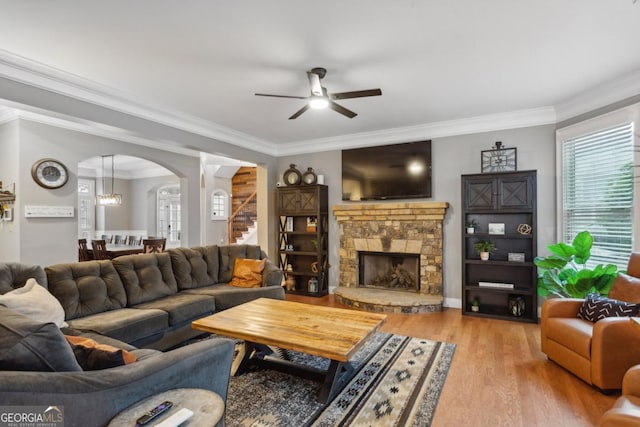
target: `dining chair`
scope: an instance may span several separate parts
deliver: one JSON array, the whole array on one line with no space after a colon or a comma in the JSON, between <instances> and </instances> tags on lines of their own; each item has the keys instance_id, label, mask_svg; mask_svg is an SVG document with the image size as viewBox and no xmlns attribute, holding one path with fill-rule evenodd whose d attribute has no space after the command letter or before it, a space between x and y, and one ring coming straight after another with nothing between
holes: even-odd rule
<instances>
[{"instance_id":1,"label":"dining chair","mask_svg":"<svg viewBox=\"0 0 640 427\"><path fill-rule=\"evenodd\" d=\"M165 251L166 242L166 238L162 238L160 239L143 239L144 253L157 253Z\"/></svg>"},{"instance_id":2,"label":"dining chair","mask_svg":"<svg viewBox=\"0 0 640 427\"><path fill-rule=\"evenodd\" d=\"M89 261L93 259L90 255L88 249L87 244L87 240L83 238L78 240L78 244L79 256L78 258L80 262L85 261Z\"/></svg>"},{"instance_id":3,"label":"dining chair","mask_svg":"<svg viewBox=\"0 0 640 427\"><path fill-rule=\"evenodd\" d=\"M112 243L113 236L111 235L106 234L102 234L101 237L102 240L105 240L106 243Z\"/></svg>"},{"instance_id":4,"label":"dining chair","mask_svg":"<svg viewBox=\"0 0 640 427\"><path fill-rule=\"evenodd\" d=\"M126 243L127 237L123 235L115 235L115 236L114 244L121 245L127 244Z\"/></svg>"},{"instance_id":5,"label":"dining chair","mask_svg":"<svg viewBox=\"0 0 640 427\"><path fill-rule=\"evenodd\" d=\"M93 258L95 260L99 260L110 259L108 255L107 256L106 241L103 239L99 240L92 240L92 244Z\"/></svg>"},{"instance_id":6,"label":"dining chair","mask_svg":"<svg viewBox=\"0 0 640 427\"><path fill-rule=\"evenodd\" d=\"M133 246L142 245L143 236L138 236L130 235L128 236L127 237L127 244Z\"/></svg>"}]
</instances>

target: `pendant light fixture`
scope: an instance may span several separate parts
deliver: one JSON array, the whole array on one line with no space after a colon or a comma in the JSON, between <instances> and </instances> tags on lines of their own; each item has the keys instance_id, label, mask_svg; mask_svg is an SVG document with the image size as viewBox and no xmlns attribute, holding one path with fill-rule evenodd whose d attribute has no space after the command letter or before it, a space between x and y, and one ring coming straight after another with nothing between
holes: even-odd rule
<instances>
[{"instance_id":1,"label":"pendant light fixture","mask_svg":"<svg viewBox=\"0 0 640 427\"><path fill-rule=\"evenodd\" d=\"M122 203L122 194L116 194L114 190L114 155L103 155L102 158L102 188L103 194L97 196L96 199L98 205L107 206L120 206ZM105 157L109 157L111 162L111 193L106 193L105 164Z\"/></svg>"}]
</instances>

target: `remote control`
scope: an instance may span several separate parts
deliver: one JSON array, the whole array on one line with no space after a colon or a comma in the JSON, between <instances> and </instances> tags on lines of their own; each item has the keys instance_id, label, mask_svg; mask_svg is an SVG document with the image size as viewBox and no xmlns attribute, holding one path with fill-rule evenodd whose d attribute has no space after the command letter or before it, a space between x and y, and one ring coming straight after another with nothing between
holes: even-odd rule
<instances>
[{"instance_id":1,"label":"remote control","mask_svg":"<svg viewBox=\"0 0 640 427\"><path fill-rule=\"evenodd\" d=\"M156 407L147 412L135 421L137 426L142 426L147 424L161 414L170 409L174 404L170 401L165 401Z\"/></svg>"},{"instance_id":2,"label":"remote control","mask_svg":"<svg viewBox=\"0 0 640 427\"><path fill-rule=\"evenodd\" d=\"M161 422L154 427L175 427L180 425L187 420L192 417L194 413L190 410L186 408L182 408L174 414L168 418Z\"/></svg>"}]
</instances>

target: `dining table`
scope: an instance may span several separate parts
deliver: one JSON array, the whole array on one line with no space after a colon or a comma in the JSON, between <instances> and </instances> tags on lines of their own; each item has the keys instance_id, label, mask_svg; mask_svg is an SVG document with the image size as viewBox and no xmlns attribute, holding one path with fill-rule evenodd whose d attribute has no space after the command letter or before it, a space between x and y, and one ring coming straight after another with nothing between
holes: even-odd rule
<instances>
[{"instance_id":1,"label":"dining table","mask_svg":"<svg viewBox=\"0 0 640 427\"><path fill-rule=\"evenodd\" d=\"M107 243L106 246L106 253L110 258L114 258L125 255L139 254L144 252L144 245L133 245L119 244L115 244ZM88 251L93 258L93 254L91 244L88 244Z\"/></svg>"}]
</instances>

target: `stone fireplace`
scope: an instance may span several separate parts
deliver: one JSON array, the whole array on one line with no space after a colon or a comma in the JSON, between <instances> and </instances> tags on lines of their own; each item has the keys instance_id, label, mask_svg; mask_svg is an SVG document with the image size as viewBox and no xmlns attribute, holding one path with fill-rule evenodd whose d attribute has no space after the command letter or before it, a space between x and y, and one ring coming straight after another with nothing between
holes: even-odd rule
<instances>
[{"instance_id":1,"label":"stone fireplace","mask_svg":"<svg viewBox=\"0 0 640 427\"><path fill-rule=\"evenodd\" d=\"M417 292L419 289L419 258L418 254L406 254L367 252L359 251L358 262L359 268L358 283L358 287L362 287L378 289L397 290Z\"/></svg>"},{"instance_id":2,"label":"stone fireplace","mask_svg":"<svg viewBox=\"0 0 640 427\"><path fill-rule=\"evenodd\" d=\"M443 292L443 221L449 203L443 202L407 202L401 203L352 204L333 206L333 212L340 227L339 273L340 285L335 291L337 300L347 305L372 311L395 312L421 312L438 311L442 308ZM417 271L417 282L413 288L402 289L404 293L390 286L359 286L359 282L362 277L362 254L385 254L391 258L406 254L416 259ZM389 261L392 271L394 261ZM378 271L378 275L387 275ZM385 287L391 289L378 289Z\"/></svg>"}]
</instances>

